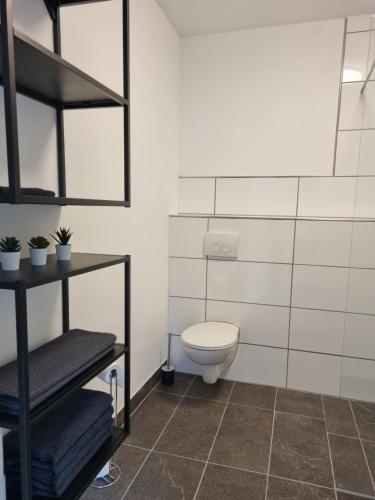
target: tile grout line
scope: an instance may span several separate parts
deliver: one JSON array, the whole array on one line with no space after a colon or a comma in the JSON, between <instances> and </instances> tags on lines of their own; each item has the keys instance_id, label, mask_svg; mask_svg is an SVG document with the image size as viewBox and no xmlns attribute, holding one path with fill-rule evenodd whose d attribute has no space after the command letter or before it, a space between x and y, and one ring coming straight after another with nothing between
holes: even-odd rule
<instances>
[{"instance_id":1,"label":"tile grout line","mask_svg":"<svg viewBox=\"0 0 375 500\"><path fill-rule=\"evenodd\" d=\"M202 472L201 477L196 490L193 500L196 500L199 491L206 471L208 466L211 455L217 439L220 430L229 404L229 401L233 393L233 391L235 386L235 382L232 382L232 387L221 418L215 435L213 441L213 442L206 460L205 465Z\"/></svg>"},{"instance_id":2,"label":"tile grout line","mask_svg":"<svg viewBox=\"0 0 375 500\"><path fill-rule=\"evenodd\" d=\"M322 395L320 396L323 412L325 429L328 448L330 460L331 470L333 482L335 498L336 500L338 499L337 494L336 486L336 482L333 464L331 448L329 438L327 426L325 409L323 396Z\"/></svg>"},{"instance_id":3,"label":"tile grout line","mask_svg":"<svg viewBox=\"0 0 375 500\"><path fill-rule=\"evenodd\" d=\"M156 446L161 438L161 437L182 403L184 398L183 396L172 413L167 422L160 433L153 446L149 451L149 452L145 458L133 479L125 491L123 497L122 495L121 500L125 500L127 494L130 490L140 473L151 454L155 449ZM184 394L185 395L188 391L192 385L196 377L194 376L191 381L186 390Z\"/></svg>"},{"instance_id":4,"label":"tile grout line","mask_svg":"<svg viewBox=\"0 0 375 500\"><path fill-rule=\"evenodd\" d=\"M358 435L362 450L366 463L368 471L371 481L373 487L374 495L375 493L375 485L367 457L363 444L362 440L358 426L357 421L352 405L352 401L350 400L349 399L349 403L354 421Z\"/></svg>"},{"instance_id":5,"label":"tile grout line","mask_svg":"<svg viewBox=\"0 0 375 500\"><path fill-rule=\"evenodd\" d=\"M267 500L269 483L269 479L271 466L271 459L273 443L274 429L275 425L276 411L277 400L278 392L278 388L276 387L275 397L273 415L272 427L270 444L269 453L269 458L267 472L266 484L265 493L265 500Z\"/></svg>"}]
</instances>

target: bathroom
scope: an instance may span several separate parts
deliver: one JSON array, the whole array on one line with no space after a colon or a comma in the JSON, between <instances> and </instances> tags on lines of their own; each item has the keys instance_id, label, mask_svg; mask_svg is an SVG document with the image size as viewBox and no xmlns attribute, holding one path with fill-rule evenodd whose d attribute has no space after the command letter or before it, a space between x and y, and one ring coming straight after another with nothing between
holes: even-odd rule
<instances>
[{"instance_id":1,"label":"bathroom","mask_svg":"<svg viewBox=\"0 0 375 500\"><path fill-rule=\"evenodd\" d=\"M27 369L29 357L20 355L23 347L36 352L71 328L94 332L111 332L117 347L110 363L104 361L68 390L73 394L111 394L115 427L122 433L110 453L102 447L86 469L84 456L73 468L75 480L62 494L44 494L33 476L35 463L27 463L28 440L21 450L20 473L9 473L9 443L14 429L0 409L0 488L0 500L40 498L142 500L337 499L375 498L375 65L375 0L143 0L3 0L2 17L13 8L17 90L9 73L0 94L0 238L13 236L20 242L21 272L28 265L29 241L40 234L49 240L48 263L55 262L55 230L71 228L72 266L81 258L92 259L79 269L60 263L56 279L42 278L35 267L21 301L13 292L19 283L12 271L0 270L0 405L5 369L18 358ZM43 84L52 76L24 60L24 80L19 82L21 49L29 44L40 54L55 52L62 69L80 77L93 97L82 103L57 95L65 104L59 108L25 85L35 77L43 92L60 92ZM43 438L43 421L58 413L61 401L23 413L20 422L36 421L19 429L34 442ZM15 188L13 199L2 191L15 185L14 150L19 152L20 187L60 193L51 201ZM13 54L1 29L2 61ZM114 365L121 380L108 379ZM63 90L74 93L84 92L74 85ZM8 132L16 129L17 143ZM60 417L61 432L68 430Z\"/></svg>"}]
</instances>

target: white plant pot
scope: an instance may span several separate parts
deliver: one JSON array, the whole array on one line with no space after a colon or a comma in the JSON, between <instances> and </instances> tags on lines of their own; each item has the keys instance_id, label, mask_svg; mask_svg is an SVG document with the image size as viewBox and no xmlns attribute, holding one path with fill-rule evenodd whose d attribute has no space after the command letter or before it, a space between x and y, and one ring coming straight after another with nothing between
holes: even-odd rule
<instances>
[{"instance_id":1,"label":"white plant pot","mask_svg":"<svg viewBox=\"0 0 375 500\"><path fill-rule=\"evenodd\" d=\"M56 245L56 250L57 260L60 261L69 261L71 258L71 245Z\"/></svg>"},{"instance_id":2,"label":"white plant pot","mask_svg":"<svg viewBox=\"0 0 375 500\"><path fill-rule=\"evenodd\" d=\"M40 249L30 248L30 252L31 264L34 266L41 266L46 265L47 255L47 249Z\"/></svg>"},{"instance_id":3,"label":"white plant pot","mask_svg":"<svg viewBox=\"0 0 375 500\"><path fill-rule=\"evenodd\" d=\"M17 271L19 270L20 260L20 252L1 252L1 258L2 270L5 271Z\"/></svg>"}]
</instances>

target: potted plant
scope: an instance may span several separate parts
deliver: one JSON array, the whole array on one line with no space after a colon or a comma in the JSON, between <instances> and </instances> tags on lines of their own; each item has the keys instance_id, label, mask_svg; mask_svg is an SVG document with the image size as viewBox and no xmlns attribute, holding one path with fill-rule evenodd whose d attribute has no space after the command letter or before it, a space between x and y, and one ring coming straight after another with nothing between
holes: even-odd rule
<instances>
[{"instance_id":1,"label":"potted plant","mask_svg":"<svg viewBox=\"0 0 375 500\"><path fill-rule=\"evenodd\" d=\"M31 265L37 266L46 265L47 255L47 248L49 247L50 243L45 237L41 236L37 236L30 239L28 243L30 250Z\"/></svg>"},{"instance_id":2,"label":"potted plant","mask_svg":"<svg viewBox=\"0 0 375 500\"><path fill-rule=\"evenodd\" d=\"M70 228L60 227L58 231L55 232L55 235L51 235L57 243L56 247L57 261L66 261L70 260L71 256L71 246L69 243L71 237L73 233L71 232Z\"/></svg>"},{"instance_id":3,"label":"potted plant","mask_svg":"<svg viewBox=\"0 0 375 500\"><path fill-rule=\"evenodd\" d=\"M20 257L21 243L16 237L12 236L13 237L6 237L2 238L0 242L1 258L2 267L3 271L15 271L19 270L20 261Z\"/></svg>"}]
</instances>

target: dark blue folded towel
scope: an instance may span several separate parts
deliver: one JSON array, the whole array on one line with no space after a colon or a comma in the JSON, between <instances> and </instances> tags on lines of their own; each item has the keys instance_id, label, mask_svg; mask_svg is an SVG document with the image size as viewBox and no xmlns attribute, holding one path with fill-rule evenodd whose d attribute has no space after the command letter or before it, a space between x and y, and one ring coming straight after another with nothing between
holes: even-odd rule
<instances>
[{"instance_id":1,"label":"dark blue folded towel","mask_svg":"<svg viewBox=\"0 0 375 500\"><path fill-rule=\"evenodd\" d=\"M30 406L30 408L34 408L58 390L112 350L116 339L115 335L107 333L91 332L80 330L71 330L65 335L59 337L33 351L29 355ZM0 368L0 412L15 415L19 413L19 408L17 374L17 365L15 361Z\"/></svg>"},{"instance_id":2,"label":"dark blue folded towel","mask_svg":"<svg viewBox=\"0 0 375 500\"><path fill-rule=\"evenodd\" d=\"M21 188L21 194L26 195L43 196L50 197L54 197L56 192L52 191L39 188ZM10 190L9 187L4 186L0 186L0 195L5 195L9 194Z\"/></svg>"}]
</instances>

